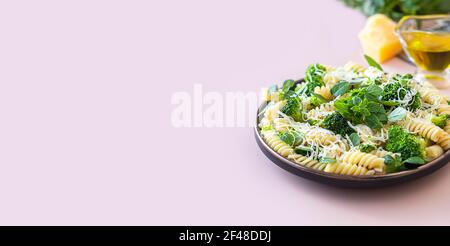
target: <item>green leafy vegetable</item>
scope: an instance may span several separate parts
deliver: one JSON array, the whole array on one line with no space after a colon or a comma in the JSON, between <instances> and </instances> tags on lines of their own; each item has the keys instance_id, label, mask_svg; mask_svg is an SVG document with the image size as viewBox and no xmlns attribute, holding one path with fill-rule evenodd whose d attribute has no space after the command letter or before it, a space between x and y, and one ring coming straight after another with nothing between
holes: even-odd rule
<instances>
[{"instance_id":1,"label":"green leafy vegetable","mask_svg":"<svg viewBox=\"0 0 450 246\"><path fill-rule=\"evenodd\" d=\"M386 173L393 173L403 171L408 169L404 164L404 162L399 157L395 157L395 158L389 155L386 155L384 158L384 162L386 166L386 170L385 168Z\"/></svg>"},{"instance_id":2,"label":"green leafy vegetable","mask_svg":"<svg viewBox=\"0 0 450 246\"><path fill-rule=\"evenodd\" d=\"M306 83L306 89L305 93L308 95L311 95L316 87L325 85L324 84L323 79L323 77L326 72L326 67L320 64L311 64L313 65L309 65L306 71L305 79Z\"/></svg>"},{"instance_id":3,"label":"green leafy vegetable","mask_svg":"<svg viewBox=\"0 0 450 246\"><path fill-rule=\"evenodd\" d=\"M293 80L286 80L283 84L282 88L282 92L284 92L285 93L293 88L295 84L295 81Z\"/></svg>"},{"instance_id":4,"label":"green leafy vegetable","mask_svg":"<svg viewBox=\"0 0 450 246\"><path fill-rule=\"evenodd\" d=\"M416 166L425 164L425 160L423 158L415 156L409 158L403 161L402 160L401 158L397 156L393 157L390 155L388 155L384 157L384 162L386 166L386 173L394 173L418 167Z\"/></svg>"},{"instance_id":5,"label":"green leafy vegetable","mask_svg":"<svg viewBox=\"0 0 450 246\"><path fill-rule=\"evenodd\" d=\"M389 128L388 133L388 138L386 146L386 150L396 153L400 153L403 160L407 160L408 158L416 156L416 157L425 158L425 149L426 145L424 140L420 137L407 132L400 126L394 125Z\"/></svg>"},{"instance_id":6,"label":"green leafy vegetable","mask_svg":"<svg viewBox=\"0 0 450 246\"><path fill-rule=\"evenodd\" d=\"M388 115L388 120L391 122L393 122L401 120L405 118L407 113L407 110L402 107L399 107L394 110Z\"/></svg>"},{"instance_id":7,"label":"green leafy vegetable","mask_svg":"<svg viewBox=\"0 0 450 246\"><path fill-rule=\"evenodd\" d=\"M301 121L303 120L302 113L302 105L299 97L289 97L287 100L286 104L282 107L281 111L285 114L292 117L295 121Z\"/></svg>"},{"instance_id":8,"label":"green leafy vegetable","mask_svg":"<svg viewBox=\"0 0 450 246\"><path fill-rule=\"evenodd\" d=\"M387 123L387 116L384 107L379 100L382 90L379 86L374 84L369 86L361 88L351 90L348 96L339 99L335 101L334 105L337 111L344 117L349 120L353 123L358 124L365 124L372 128L376 129L381 127L383 123Z\"/></svg>"},{"instance_id":9,"label":"green leafy vegetable","mask_svg":"<svg viewBox=\"0 0 450 246\"><path fill-rule=\"evenodd\" d=\"M326 117L322 123L324 128L334 132L334 133L339 134L342 136L349 135L355 132L355 130L349 126L348 121L340 114L336 112L334 112Z\"/></svg>"},{"instance_id":10,"label":"green leafy vegetable","mask_svg":"<svg viewBox=\"0 0 450 246\"><path fill-rule=\"evenodd\" d=\"M357 133L353 133L351 134L350 134L349 138L353 146L358 146L360 143L360 138L358 134Z\"/></svg>"},{"instance_id":11,"label":"green leafy vegetable","mask_svg":"<svg viewBox=\"0 0 450 246\"><path fill-rule=\"evenodd\" d=\"M306 156L307 156L314 150L310 147L300 146L297 146L294 150L295 153L298 154Z\"/></svg>"},{"instance_id":12,"label":"green leafy vegetable","mask_svg":"<svg viewBox=\"0 0 450 246\"><path fill-rule=\"evenodd\" d=\"M397 75L392 78L392 82L388 83L384 86L381 99L383 104L387 106L396 106L400 104L399 101L404 101L407 94L411 95L415 92L408 86L409 81L411 80L412 76L408 74L402 76L401 75ZM416 92L412 97L410 96L408 101L403 103L406 104L406 108L413 111L419 108L421 104L420 99L420 93Z\"/></svg>"},{"instance_id":13,"label":"green leafy vegetable","mask_svg":"<svg viewBox=\"0 0 450 246\"><path fill-rule=\"evenodd\" d=\"M423 158L416 156L412 156L414 157L411 157L405 160L404 163L416 164L421 165L425 164L426 162Z\"/></svg>"},{"instance_id":14,"label":"green leafy vegetable","mask_svg":"<svg viewBox=\"0 0 450 246\"><path fill-rule=\"evenodd\" d=\"M331 88L331 93L335 96L339 96L345 94L349 90L351 86L349 82L343 81L340 82Z\"/></svg>"},{"instance_id":15,"label":"green leafy vegetable","mask_svg":"<svg viewBox=\"0 0 450 246\"><path fill-rule=\"evenodd\" d=\"M433 116L431 120L433 124L442 128L444 128L447 124L448 119L450 119L450 115L445 114L441 114L443 115Z\"/></svg>"},{"instance_id":16,"label":"green leafy vegetable","mask_svg":"<svg viewBox=\"0 0 450 246\"><path fill-rule=\"evenodd\" d=\"M364 55L365 58L369 65L376 68L381 71L383 71L382 67L371 57L367 55Z\"/></svg>"},{"instance_id":17,"label":"green leafy vegetable","mask_svg":"<svg viewBox=\"0 0 450 246\"><path fill-rule=\"evenodd\" d=\"M295 131L286 131L288 132L280 133L279 134L280 139L290 146L294 146L299 144L302 140L303 138L302 134L299 133Z\"/></svg>"},{"instance_id":18,"label":"green leafy vegetable","mask_svg":"<svg viewBox=\"0 0 450 246\"><path fill-rule=\"evenodd\" d=\"M376 147L372 144L366 143L361 144L359 146L359 150L362 152L368 153L376 149Z\"/></svg>"},{"instance_id":19,"label":"green leafy vegetable","mask_svg":"<svg viewBox=\"0 0 450 246\"><path fill-rule=\"evenodd\" d=\"M369 16L373 15L377 13L382 13L397 21L402 17L406 15L416 15L439 14L445 14L450 12L450 1L446 0L340 0L348 6L355 9L361 11L364 15Z\"/></svg>"},{"instance_id":20,"label":"green leafy vegetable","mask_svg":"<svg viewBox=\"0 0 450 246\"><path fill-rule=\"evenodd\" d=\"M283 86L282 86L280 94L282 99L287 99L290 97L295 96L295 81L293 80L286 80L285 82L284 80Z\"/></svg>"}]
</instances>

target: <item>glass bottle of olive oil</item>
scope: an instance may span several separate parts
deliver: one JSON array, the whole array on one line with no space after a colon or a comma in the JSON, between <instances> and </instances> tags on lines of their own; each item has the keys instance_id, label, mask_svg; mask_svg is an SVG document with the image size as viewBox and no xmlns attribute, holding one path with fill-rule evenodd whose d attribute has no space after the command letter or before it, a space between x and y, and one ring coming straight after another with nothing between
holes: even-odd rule
<instances>
[{"instance_id":1,"label":"glass bottle of olive oil","mask_svg":"<svg viewBox=\"0 0 450 246\"><path fill-rule=\"evenodd\" d=\"M396 32L399 37L405 51L413 63L419 68L415 77L420 80L427 80L439 88L443 88L450 87L450 73L445 73L450 71L450 15L426 15L424 16L406 16L401 19L396 28Z\"/></svg>"},{"instance_id":2,"label":"glass bottle of olive oil","mask_svg":"<svg viewBox=\"0 0 450 246\"><path fill-rule=\"evenodd\" d=\"M411 58L415 63L419 67L424 70L431 71L442 71L448 68L450 64L450 33L442 32L432 32L432 33L420 31L405 31L401 33L406 44L406 50Z\"/></svg>"}]
</instances>

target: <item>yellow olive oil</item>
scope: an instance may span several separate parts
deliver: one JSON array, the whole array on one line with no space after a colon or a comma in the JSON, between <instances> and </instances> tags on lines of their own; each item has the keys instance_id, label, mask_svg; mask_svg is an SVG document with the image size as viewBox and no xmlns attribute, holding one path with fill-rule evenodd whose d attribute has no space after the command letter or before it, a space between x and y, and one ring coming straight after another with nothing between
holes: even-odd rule
<instances>
[{"instance_id":1,"label":"yellow olive oil","mask_svg":"<svg viewBox=\"0 0 450 246\"><path fill-rule=\"evenodd\" d=\"M408 54L413 61L415 62L417 66L424 70L431 71L442 71L450 67L450 33L446 32L435 32L413 31L402 31L401 34L404 40Z\"/></svg>"}]
</instances>

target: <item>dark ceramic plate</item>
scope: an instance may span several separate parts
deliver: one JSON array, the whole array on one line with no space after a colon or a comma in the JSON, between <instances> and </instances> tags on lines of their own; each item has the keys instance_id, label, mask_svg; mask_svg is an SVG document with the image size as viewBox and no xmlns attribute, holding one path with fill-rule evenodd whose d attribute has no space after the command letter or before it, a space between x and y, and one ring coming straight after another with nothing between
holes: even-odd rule
<instances>
[{"instance_id":1,"label":"dark ceramic plate","mask_svg":"<svg viewBox=\"0 0 450 246\"><path fill-rule=\"evenodd\" d=\"M259 113L266 105L265 101L259 108L257 114L255 128L254 126L256 140L261 150L269 159L280 167L292 173L304 178L335 186L354 188L371 188L391 185L420 178L433 172L447 164L450 159L450 151L448 151L443 155L435 160L419 167L420 168L390 174L374 176L353 176L328 173L301 166L285 158L270 148L262 138L258 125L260 120ZM304 80L299 80L298 83Z\"/></svg>"}]
</instances>

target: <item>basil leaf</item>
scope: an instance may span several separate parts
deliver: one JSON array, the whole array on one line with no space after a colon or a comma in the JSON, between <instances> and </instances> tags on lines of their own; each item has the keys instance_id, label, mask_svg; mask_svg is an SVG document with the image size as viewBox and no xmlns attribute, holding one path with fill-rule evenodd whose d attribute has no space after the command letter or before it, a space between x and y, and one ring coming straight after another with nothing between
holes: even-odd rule
<instances>
[{"instance_id":1,"label":"basil leaf","mask_svg":"<svg viewBox=\"0 0 450 246\"><path fill-rule=\"evenodd\" d=\"M384 158L384 163L387 165L394 165L395 163L395 162L394 158L390 155L386 155Z\"/></svg>"},{"instance_id":2,"label":"basil leaf","mask_svg":"<svg viewBox=\"0 0 450 246\"><path fill-rule=\"evenodd\" d=\"M364 56L366 60L369 65L376 68L381 71L383 71L382 67L371 57L367 55L364 55Z\"/></svg>"},{"instance_id":3,"label":"basil leaf","mask_svg":"<svg viewBox=\"0 0 450 246\"><path fill-rule=\"evenodd\" d=\"M293 80L287 80L285 81L284 81L282 89L282 92L286 93L287 92L295 85L295 81Z\"/></svg>"},{"instance_id":4,"label":"basil leaf","mask_svg":"<svg viewBox=\"0 0 450 246\"><path fill-rule=\"evenodd\" d=\"M352 143L353 146L358 146L360 143L360 138L358 134L357 133L354 133L350 134L349 138Z\"/></svg>"},{"instance_id":5,"label":"basil leaf","mask_svg":"<svg viewBox=\"0 0 450 246\"><path fill-rule=\"evenodd\" d=\"M376 115L370 114L372 115L366 116L365 120L367 124L370 128L378 129L382 127L382 125L379 119Z\"/></svg>"},{"instance_id":6,"label":"basil leaf","mask_svg":"<svg viewBox=\"0 0 450 246\"><path fill-rule=\"evenodd\" d=\"M366 98L371 101L378 101L383 91L379 86L375 85L371 85L367 87L367 91L365 95Z\"/></svg>"},{"instance_id":7,"label":"basil leaf","mask_svg":"<svg viewBox=\"0 0 450 246\"><path fill-rule=\"evenodd\" d=\"M325 163L336 163L336 159L331 158L327 157L324 157L320 159L320 162Z\"/></svg>"},{"instance_id":8,"label":"basil leaf","mask_svg":"<svg viewBox=\"0 0 450 246\"><path fill-rule=\"evenodd\" d=\"M306 156L307 155L311 152L313 151L313 149L309 147L299 146L297 146L294 150L295 153L298 154Z\"/></svg>"},{"instance_id":9,"label":"basil leaf","mask_svg":"<svg viewBox=\"0 0 450 246\"><path fill-rule=\"evenodd\" d=\"M407 110L405 108L401 107L398 107L392 111L388 116L388 120L391 122L393 122L401 120L405 118L407 113Z\"/></svg>"},{"instance_id":10,"label":"basil leaf","mask_svg":"<svg viewBox=\"0 0 450 246\"><path fill-rule=\"evenodd\" d=\"M339 96L345 94L350 88L350 83L345 81L342 81L340 82L331 88L331 93L335 96Z\"/></svg>"},{"instance_id":11,"label":"basil leaf","mask_svg":"<svg viewBox=\"0 0 450 246\"><path fill-rule=\"evenodd\" d=\"M404 163L414 164L421 165L425 164L426 162L423 158L416 156L412 157L411 157L405 160Z\"/></svg>"},{"instance_id":12,"label":"basil leaf","mask_svg":"<svg viewBox=\"0 0 450 246\"><path fill-rule=\"evenodd\" d=\"M291 146L293 146L295 142L295 136L289 132L284 132L286 133L280 133L279 136L282 141Z\"/></svg>"}]
</instances>

